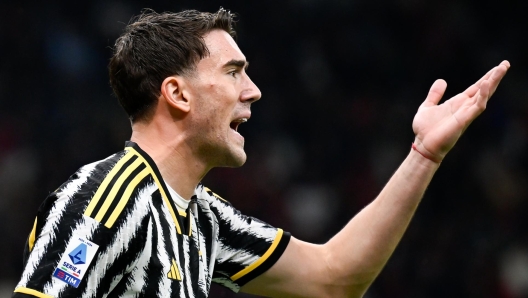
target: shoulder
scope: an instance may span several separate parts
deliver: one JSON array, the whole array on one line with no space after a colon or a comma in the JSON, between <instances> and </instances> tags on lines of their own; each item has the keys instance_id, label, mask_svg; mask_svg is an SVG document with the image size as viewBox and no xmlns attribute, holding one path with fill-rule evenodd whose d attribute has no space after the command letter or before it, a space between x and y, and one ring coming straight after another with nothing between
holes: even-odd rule
<instances>
[{"instance_id":1,"label":"shoulder","mask_svg":"<svg viewBox=\"0 0 528 298\"><path fill-rule=\"evenodd\" d=\"M53 210L57 211L61 210L65 211L66 209L75 213L82 212L101 185L101 184L116 165L125 155L127 151L121 151L104 159L82 166L61 185L54 191L49 194L39 209L40 213L47 213Z\"/></svg>"},{"instance_id":2,"label":"shoulder","mask_svg":"<svg viewBox=\"0 0 528 298\"><path fill-rule=\"evenodd\" d=\"M230 203L219 195L213 192L212 190L205 186L201 184L200 184L196 187L195 191L195 195L196 195L198 200L201 201L211 203L215 203L220 202L224 204L229 204L230 206Z\"/></svg>"},{"instance_id":3,"label":"shoulder","mask_svg":"<svg viewBox=\"0 0 528 298\"><path fill-rule=\"evenodd\" d=\"M203 212L209 212L215 215L216 219L223 230L238 230L253 227L271 227L266 223L258 219L251 216L248 216L242 213L229 202L208 188L200 184L196 189L195 193L198 199L197 198L198 205Z\"/></svg>"},{"instance_id":4,"label":"shoulder","mask_svg":"<svg viewBox=\"0 0 528 298\"><path fill-rule=\"evenodd\" d=\"M197 199L198 205L202 210L205 209L212 211L214 213L225 213L224 210L227 209L234 209L231 203L219 195L217 194L207 187L201 184L199 184L195 190L195 195Z\"/></svg>"},{"instance_id":5,"label":"shoulder","mask_svg":"<svg viewBox=\"0 0 528 298\"><path fill-rule=\"evenodd\" d=\"M97 189L103 180L122 158L126 155L127 151L121 151L104 159L85 165L80 168L65 182L56 190L53 193L65 195L72 195L78 193L81 189L85 192L89 192L90 189L94 190Z\"/></svg>"}]
</instances>

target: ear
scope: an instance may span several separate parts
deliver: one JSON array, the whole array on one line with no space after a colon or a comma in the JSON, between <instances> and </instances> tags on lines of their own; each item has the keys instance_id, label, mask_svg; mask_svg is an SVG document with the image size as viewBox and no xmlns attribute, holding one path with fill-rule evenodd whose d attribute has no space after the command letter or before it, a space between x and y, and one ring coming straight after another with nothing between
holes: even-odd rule
<instances>
[{"instance_id":1,"label":"ear","mask_svg":"<svg viewBox=\"0 0 528 298\"><path fill-rule=\"evenodd\" d=\"M161 95L166 101L170 106L185 113L190 112L190 103L187 97L185 96L186 92L184 92L185 81L182 77L176 76L172 76L166 78L161 85Z\"/></svg>"}]
</instances>

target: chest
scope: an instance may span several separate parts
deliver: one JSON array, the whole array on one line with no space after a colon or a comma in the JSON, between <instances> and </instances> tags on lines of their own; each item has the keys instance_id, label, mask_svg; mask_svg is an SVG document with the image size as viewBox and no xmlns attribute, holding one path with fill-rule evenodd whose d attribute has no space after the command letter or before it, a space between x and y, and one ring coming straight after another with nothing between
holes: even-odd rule
<instances>
[{"instance_id":1,"label":"chest","mask_svg":"<svg viewBox=\"0 0 528 298\"><path fill-rule=\"evenodd\" d=\"M141 274L140 278L132 277L133 280L144 280L144 284L135 284L135 291L149 294L144 297L207 297L210 288L214 263L211 252L213 244L210 226L209 222L200 223L194 215L188 211L173 214L170 209L163 205L152 204L147 227L143 227L145 234L144 244L138 261L132 274Z\"/></svg>"}]
</instances>

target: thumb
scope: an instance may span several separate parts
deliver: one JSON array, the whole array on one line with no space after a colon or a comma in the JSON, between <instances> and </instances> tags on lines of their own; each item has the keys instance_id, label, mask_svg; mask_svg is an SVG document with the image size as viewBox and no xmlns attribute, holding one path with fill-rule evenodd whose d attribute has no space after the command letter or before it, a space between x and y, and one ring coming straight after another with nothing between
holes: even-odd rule
<instances>
[{"instance_id":1,"label":"thumb","mask_svg":"<svg viewBox=\"0 0 528 298\"><path fill-rule=\"evenodd\" d=\"M427 107L435 105L439 105L438 104L443 96L445 91L447 87L447 85L446 81L442 79L438 79L433 83L425 100L422 105Z\"/></svg>"}]
</instances>

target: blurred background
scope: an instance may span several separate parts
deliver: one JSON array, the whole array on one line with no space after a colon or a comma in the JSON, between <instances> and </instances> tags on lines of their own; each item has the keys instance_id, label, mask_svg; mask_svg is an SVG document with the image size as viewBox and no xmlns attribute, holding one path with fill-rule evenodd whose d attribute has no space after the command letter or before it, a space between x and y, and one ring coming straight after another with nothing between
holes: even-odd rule
<instances>
[{"instance_id":1,"label":"blurred background","mask_svg":"<svg viewBox=\"0 0 528 298\"><path fill-rule=\"evenodd\" d=\"M121 150L130 135L129 122L109 87L107 69L113 43L131 17L147 7L158 11L189 9L215 11L221 6L239 14L238 44L251 63L248 73L264 95L253 107L253 118L239 129L246 139L247 164L239 169L214 169L203 182L242 211L289 231L299 239L324 244L367 204L373 200L407 154L414 137L411 126L414 114L437 77L448 81L447 99L464 89L505 58L513 65L483 115L477 119L444 161L399 247L365 297L528 297L528 86L528 40L527 1L429 1L407 0L384 1L344 0L239 1L142 1L96 0L92 1L3 1L0 13L0 231L2 238L0 249L0 297L9 297L22 272L22 251L40 202L81 166ZM235 297L230 292L214 285L210 297Z\"/></svg>"}]
</instances>

